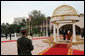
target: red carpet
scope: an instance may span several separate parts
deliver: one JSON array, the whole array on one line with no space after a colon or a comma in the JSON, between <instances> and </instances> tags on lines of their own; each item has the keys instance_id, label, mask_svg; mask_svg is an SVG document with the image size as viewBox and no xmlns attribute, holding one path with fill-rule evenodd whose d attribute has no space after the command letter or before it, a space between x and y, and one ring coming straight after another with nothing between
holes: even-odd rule
<instances>
[{"instance_id":1,"label":"red carpet","mask_svg":"<svg viewBox=\"0 0 85 56\"><path fill-rule=\"evenodd\" d=\"M84 55L84 51L77 50L73 50L73 55Z\"/></svg>"},{"instance_id":2,"label":"red carpet","mask_svg":"<svg viewBox=\"0 0 85 56\"><path fill-rule=\"evenodd\" d=\"M67 55L68 53L68 48L52 48L50 49L46 52L42 55Z\"/></svg>"},{"instance_id":3,"label":"red carpet","mask_svg":"<svg viewBox=\"0 0 85 56\"><path fill-rule=\"evenodd\" d=\"M54 48L67 48L67 44L57 44L55 45L51 46Z\"/></svg>"},{"instance_id":4,"label":"red carpet","mask_svg":"<svg viewBox=\"0 0 85 56\"><path fill-rule=\"evenodd\" d=\"M68 55L68 51L67 44L55 44L57 45L53 45L52 48L51 48L46 52L42 55Z\"/></svg>"},{"instance_id":5,"label":"red carpet","mask_svg":"<svg viewBox=\"0 0 85 56\"><path fill-rule=\"evenodd\" d=\"M66 44L55 44L57 45L53 45L52 48L51 47L48 51L41 55L68 55L68 50L67 46L69 45ZM71 55L84 55L84 51L77 50L73 50L73 54Z\"/></svg>"}]
</instances>

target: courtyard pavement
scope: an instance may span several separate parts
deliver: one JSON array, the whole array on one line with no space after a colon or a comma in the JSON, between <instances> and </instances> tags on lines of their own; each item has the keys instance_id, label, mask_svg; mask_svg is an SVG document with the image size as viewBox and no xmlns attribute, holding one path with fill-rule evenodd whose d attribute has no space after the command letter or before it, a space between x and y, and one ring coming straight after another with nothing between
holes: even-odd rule
<instances>
[{"instance_id":1,"label":"courtyard pavement","mask_svg":"<svg viewBox=\"0 0 85 56\"><path fill-rule=\"evenodd\" d=\"M17 55L17 42L15 41L13 42L9 42L1 43L1 55ZM41 39L37 40L32 40L33 46L34 46L34 50L32 51L32 55L36 55L40 52L41 52L48 47L49 47L49 44L45 43L42 41L44 39ZM2 38L1 37L1 41L7 41L11 39L7 38L9 39ZM18 38L13 37L12 40L17 40Z\"/></svg>"},{"instance_id":2,"label":"courtyard pavement","mask_svg":"<svg viewBox=\"0 0 85 56\"><path fill-rule=\"evenodd\" d=\"M1 43L1 55L17 55L17 45L16 41L12 42L7 42ZM33 46L34 46L34 50L32 51L32 55L36 55L44 50L49 47L49 44L42 42L44 41L41 41L45 39L35 39L37 40L32 40ZM74 49L83 50L84 52L84 44L79 44L81 45L73 45L72 48ZM11 39L7 38L9 39L3 38L1 38L1 41L9 41ZM12 40L16 40L20 37L12 37Z\"/></svg>"}]
</instances>

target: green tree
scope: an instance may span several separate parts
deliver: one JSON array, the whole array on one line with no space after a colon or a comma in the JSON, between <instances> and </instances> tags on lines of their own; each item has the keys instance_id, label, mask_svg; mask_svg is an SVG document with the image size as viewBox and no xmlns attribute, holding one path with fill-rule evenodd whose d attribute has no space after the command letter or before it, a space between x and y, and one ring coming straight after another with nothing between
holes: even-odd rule
<instances>
[{"instance_id":1,"label":"green tree","mask_svg":"<svg viewBox=\"0 0 85 56\"><path fill-rule=\"evenodd\" d=\"M45 15L44 15L39 11L35 10L31 12L31 22L32 26L38 26L42 24L43 20L45 20Z\"/></svg>"},{"instance_id":2,"label":"green tree","mask_svg":"<svg viewBox=\"0 0 85 56\"><path fill-rule=\"evenodd\" d=\"M23 22L24 26L26 26L26 22L25 19L22 19L22 24Z\"/></svg>"},{"instance_id":3,"label":"green tree","mask_svg":"<svg viewBox=\"0 0 85 56\"><path fill-rule=\"evenodd\" d=\"M22 26L15 24L11 24L5 23L7 24L3 23L1 26L1 34L5 34L8 33L6 34L12 33L16 33L14 32L19 33Z\"/></svg>"},{"instance_id":4,"label":"green tree","mask_svg":"<svg viewBox=\"0 0 85 56\"><path fill-rule=\"evenodd\" d=\"M17 33L19 33L21 28L20 25L14 24L11 26L13 27L13 31Z\"/></svg>"},{"instance_id":5,"label":"green tree","mask_svg":"<svg viewBox=\"0 0 85 56\"><path fill-rule=\"evenodd\" d=\"M14 33L14 29L15 29L13 24L11 24L8 29L8 33Z\"/></svg>"},{"instance_id":6,"label":"green tree","mask_svg":"<svg viewBox=\"0 0 85 56\"><path fill-rule=\"evenodd\" d=\"M40 12L40 11L35 10L31 12L31 23L30 21L31 25L32 29L33 27L33 31L34 33L38 32L39 34L40 31L39 26L43 24L43 20L44 22L46 18L45 15ZM34 28L35 28L35 29L34 30Z\"/></svg>"},{"instance_id":7,"label":"green tree","mask_svg":"<svg viewBox=\"0 0 85 56\"><path fill-rule=\"evenodd\" d=\"M7 32L8 30L9 24L8 23L4 24L6 23L2 23L1 28L1 33L4 34L9 33Z\"/></svg>"},{"instance_id":8,"label":"green tree","mask_svg":"<svg viewBox=\"0 0 85 56\"><path fill-rule=\"evenodd\" d=\"M26 23L25 19L22 19L22 23L20 23L20 27L26 27Z\"/></svg>"},{"instance_id":9,"label":"green tree","mask_svg":"<svg viewBox=\"0 0 85 56\"><path fill-rule=\"evenodd\" d=\"M5 25L1 25L1 33L4 34L6 33L6 29L7 29Z\"/></svg>"}]
</instances>

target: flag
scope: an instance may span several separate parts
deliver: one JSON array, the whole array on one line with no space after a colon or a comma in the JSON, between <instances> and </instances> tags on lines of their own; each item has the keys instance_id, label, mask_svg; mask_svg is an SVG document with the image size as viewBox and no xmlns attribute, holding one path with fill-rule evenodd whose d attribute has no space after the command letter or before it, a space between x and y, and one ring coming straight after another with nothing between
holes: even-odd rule
<instances>
[{"instance_id":1,"label":"flag","mask_svg":"<svg viewBox=\"0 0 85 56\"><path fill-rule=\"evenodd\" d=\"M31 15L29 15L29 21L31 21Z\"/></svg>"}]
</instances>

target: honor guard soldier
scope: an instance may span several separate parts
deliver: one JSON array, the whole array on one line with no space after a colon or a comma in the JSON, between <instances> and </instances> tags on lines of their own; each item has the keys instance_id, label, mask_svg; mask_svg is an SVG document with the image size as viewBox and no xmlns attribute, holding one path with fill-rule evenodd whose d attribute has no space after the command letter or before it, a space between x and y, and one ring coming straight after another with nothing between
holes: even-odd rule
<instances>
[{"instance_id":1,"label":"honor guard soldier","mask_svg":"<svg viewBox=\"0 0 85 56\"><path fill-rule=\"evenodd\" d=\"M31 39L26 38L28 34L27 33L27 29L21 29L21 35L22 33L21 39L20 37L17 41L18 53L18 55L32 55L31 51L35 48L33 47Z\"/></svg>"}]
</instances>

